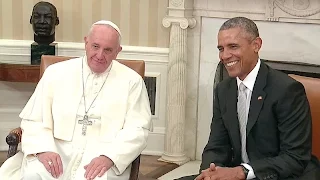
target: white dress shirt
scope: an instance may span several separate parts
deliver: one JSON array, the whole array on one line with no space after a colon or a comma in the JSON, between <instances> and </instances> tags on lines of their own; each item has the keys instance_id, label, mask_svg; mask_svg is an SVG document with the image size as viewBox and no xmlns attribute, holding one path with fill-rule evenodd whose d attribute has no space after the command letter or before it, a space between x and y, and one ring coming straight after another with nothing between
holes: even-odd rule
<instances>
[{"instance_id":1,"label":"white dress shirt","mask_svg":"<svg viewBox=\"0 0 320 180\"><path fill-rule=\"evenodd\" d=\"M246 78L242 81L237 77L237 83L238 89L241 82L247 87L246 91L247 99L247 103L246 112L249 113L250 104L251 98L252 93L258 72L259 71L261 62L259 58L258 61L253 70L248 74ZM256 177L254 173L253 169L250 165L246 163L242 163L241 165L242 165L249 170L249 172L247 178L248 180L253 179Z\"/></svg>"}]
</instances>

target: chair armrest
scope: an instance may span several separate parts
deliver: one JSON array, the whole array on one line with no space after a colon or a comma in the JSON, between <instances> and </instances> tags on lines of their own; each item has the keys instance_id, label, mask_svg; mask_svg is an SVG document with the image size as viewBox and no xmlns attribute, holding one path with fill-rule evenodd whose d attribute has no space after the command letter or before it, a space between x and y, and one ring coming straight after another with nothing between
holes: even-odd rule
<instances>
[{"instance_id":1,"label":"chair armrest","mask_svg":"<svg viewBox=\"0 0 320 180\"><path fill-rule=\"evenodd\" d=\"M6 141L9 146L8 154L7 156L8 158L16 154L18 145L21 141L22 131L20 127L19 128L13 129L13 130L9 132L8 136L6 137Z\"/></svg>"}]
</instances>

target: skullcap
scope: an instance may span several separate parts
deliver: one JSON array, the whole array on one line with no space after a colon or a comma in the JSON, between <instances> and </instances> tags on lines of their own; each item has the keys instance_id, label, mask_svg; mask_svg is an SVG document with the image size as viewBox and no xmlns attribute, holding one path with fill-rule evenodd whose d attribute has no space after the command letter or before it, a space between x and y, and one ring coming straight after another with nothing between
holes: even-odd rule
<instances>
[{"instance_id":1,"label":"skullcap","mask_svg":"<svg viewBox=\"0 0 320 180\"><path fill-rule=\"evenodd\" d=\"M119 34L121 38L121 33L119 27L114 23L110 21L105 20L101 20L96 22L91 26L96 25L108 25L115 29Z\"/></svg>"}]
</instances>

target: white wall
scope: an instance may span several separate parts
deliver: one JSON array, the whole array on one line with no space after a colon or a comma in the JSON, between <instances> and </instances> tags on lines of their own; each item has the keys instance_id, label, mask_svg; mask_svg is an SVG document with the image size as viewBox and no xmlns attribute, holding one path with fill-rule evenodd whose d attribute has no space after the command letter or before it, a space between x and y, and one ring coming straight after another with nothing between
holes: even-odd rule
<instances>
[{"instance_id":1,"label":"white wall","mask_svg":"<svg viewBox=\"0 0 320 180\"><path fill-rule=\"evenodd\" d=\"M137 60L144 60L146 64L146 69L145 76L157 77L156 102L156 108L155 115L152 117L154 128L149 137L147 147L143 152L143 154L156 155L162 155L164 148L165 122L166 88L167 74L168 54L169 52L167 48L138 47L132 46L124 46L123 51L119 54L118 59ZM7 150L8 147L5 141L5 138L9 131L19 126L20 122L18 116L21 110L33 92L36 85L35 83L2 82L1 82L0 80L0 92L1 96L0 107L0 114L1 118L0 123L0 150ZM30 64L30 45L33 41L5 40L1 39L0 42L0 63L23 64ZM57 55L64 56L82 56L84 53L84 43L74 43L58 42Z\"/></svg>"}]
</instances>

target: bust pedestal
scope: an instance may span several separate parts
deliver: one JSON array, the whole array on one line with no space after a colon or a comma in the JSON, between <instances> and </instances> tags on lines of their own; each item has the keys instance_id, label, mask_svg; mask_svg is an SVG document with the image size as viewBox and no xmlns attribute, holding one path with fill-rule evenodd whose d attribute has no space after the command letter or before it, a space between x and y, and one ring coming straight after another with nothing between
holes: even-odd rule
<instances>
[{"instance_id":1,"label":"bust pedestal","mask_svg":"<svg viewBox=\"0 0 320 180\"><path fill-rule=\"evenodd\" d=\"M39 44L35 42L34 41L31 45L31 65L39 65L41 62L41 56L44 55L56 55L56 49L57 43L45 44Z\"/></svg>"}]
</instances>

